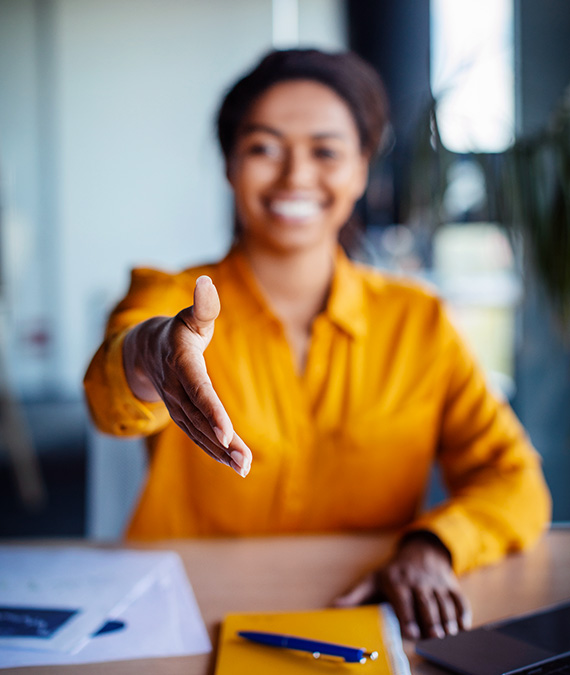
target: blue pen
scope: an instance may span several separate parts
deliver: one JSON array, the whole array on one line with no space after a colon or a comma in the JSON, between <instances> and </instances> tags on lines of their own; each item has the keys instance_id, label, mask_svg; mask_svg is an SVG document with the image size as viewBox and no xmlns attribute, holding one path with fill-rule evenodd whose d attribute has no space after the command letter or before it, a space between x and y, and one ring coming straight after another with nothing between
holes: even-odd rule
<instances>
[{"instance_id":1,"label":"blue pen","mask_svg":"<svg viewBox=\"0 0 570 675\"><path fill-rule=\"evenodd\" d=\"M312 653L314 658L318 658L322 655L338 657L342 658L345 662L356 663L365 663L367 659L374 660L378 658L378 651L369 652L364 649L328 642L307 639L289 635L267 632L245 631L241 631L236 633L241 637L254 642L275 647L308 652Z\"/></svg>"}]
</instances>

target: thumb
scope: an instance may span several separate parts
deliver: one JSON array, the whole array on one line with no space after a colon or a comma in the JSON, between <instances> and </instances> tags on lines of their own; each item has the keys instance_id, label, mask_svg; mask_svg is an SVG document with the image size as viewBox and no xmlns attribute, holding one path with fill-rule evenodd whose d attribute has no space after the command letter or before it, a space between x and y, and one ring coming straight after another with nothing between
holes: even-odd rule
<instances>
[{"instance_id":1,"label":"thumb","mask_svg":"<svg viewBox=\"0 0 570 675\"><path fill-rule=\"evenodd\" d=\"M369 574L346 593L338 597L334 600L333 605L338 608L343 608L356 606L361 604L374 595L375 589L375 583L373 574Z\"/></svg>"},{"instance_id":2,"label":"thumb","mask_svg":"<svg viewBox=\"0 0 570 675\"><path fill-rule=\"evenodd\" d=\"M214 329L214 323L220 311L220 303L217 291L210 277L203 275L196 280L196 285L194 291L194 302L193 306L185 309L178 313L177 317L185 324L188 329L205 340L205 344L208 344L212 336ZM202 350L206 347L203 344Z\"/></svg>"},{"instance_id":3,"label":"thumb","mask_svg":"<svg viewBox=\"0 0 570 675\"><path fill-rule=\"evenodd\" d=\"M193 318L198 327L210 328L213 323L218 316L221 308L218 293L210 277L202 274L197 280L194 293Z\"/></svg>"}]
</instances>

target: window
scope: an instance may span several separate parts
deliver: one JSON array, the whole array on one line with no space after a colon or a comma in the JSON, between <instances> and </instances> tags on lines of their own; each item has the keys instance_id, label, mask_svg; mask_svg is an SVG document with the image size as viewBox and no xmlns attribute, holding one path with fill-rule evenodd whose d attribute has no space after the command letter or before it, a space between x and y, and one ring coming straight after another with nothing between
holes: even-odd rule
<instances>
[{"instance_id":1,"label":"window","mask_svg":"<svg viewBox=\"0 0 570 675\"><path fill-rule=\"evenodd\" d=\"M437 103L437 116L443 144L453 152L502 152L511 144L514 136L514 17L513 0L431 0L430 8L431 26L431 88Z\"/></svg>"}]
</instances>

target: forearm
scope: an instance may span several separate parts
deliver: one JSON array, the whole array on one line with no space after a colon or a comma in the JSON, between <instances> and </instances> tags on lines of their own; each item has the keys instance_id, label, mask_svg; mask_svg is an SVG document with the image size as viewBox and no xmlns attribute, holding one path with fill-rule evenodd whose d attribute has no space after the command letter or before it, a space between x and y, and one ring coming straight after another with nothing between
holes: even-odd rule
<instances>
[{"instance_id":1,"label":"forearm","mask_svg":"<svg viewBox=\"0 0 570 675\"><path fill-rule=\"evenodd\" d=\"M469 481L460 488L453 490L453 494L449 501L424 514L412 524L411 529L424 529L433 532L450 551L455 572L461 573L478 566L494 562L511 551L523 549L531 545L548 525L551 512L550 496L543 477L538 458L529 452L528 460L517 467L490 467L470 477Z\"/></svg>"},{"instance_id":2,"label":"forearm","mask_svg":"<svg viewBox=\"0 0 570 675\"><path fill-rule=\"evenodd\" d=\"M477 566L494 562L510 551L519 550L532 544L549 523L551 506L549 493L542 474L540 457L531 444L522 426L508 405L489 392L485 376L460 338L448 323L450 341L446 350L449 372L438 454L443 479L450 496L449 501L418 519L412 526L433 531L451 552L454 570L460 573Z\"/></svg>"}]
</instances>

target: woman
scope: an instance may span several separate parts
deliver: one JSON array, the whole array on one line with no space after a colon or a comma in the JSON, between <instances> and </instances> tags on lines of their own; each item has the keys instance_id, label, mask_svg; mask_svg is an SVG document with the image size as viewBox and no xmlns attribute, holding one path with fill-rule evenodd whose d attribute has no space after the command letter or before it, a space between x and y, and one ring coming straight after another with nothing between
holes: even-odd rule
<instances>
[{"instance_id":1,"label":"woman","mask_svg":"<svg viewBox=\"0 0 570 675\"><path fill-rule=\"evenodd\" d=\"M85 386L93 417L103 431L120 435L145 434L152 457L148 481L129 529L129 537L148 538L225 534L334 531L362 528L398 528L403 536L384 568L356 585L338 604L349 605L384 596L392 602L407 638L450 634L469 625L469 608L454 575L531 544L548 521L550 504L537 457L511 411L487 391L483 377L448 320L437 297L415 283L399 281L348 261L338 246L339 233L365 189L368 165L378 147L387 117L382 87L373 70L353 54L326 54L312 50L272 52L228 93L219 112L218 131L237 213L236 243L223 261L172 274L146 269L134 270L130 291L111 316L105 339L86 375ZM419 513L431 465L438 459L452 495L447 503L428 513Z\"/></svg>"}]
</instances>

